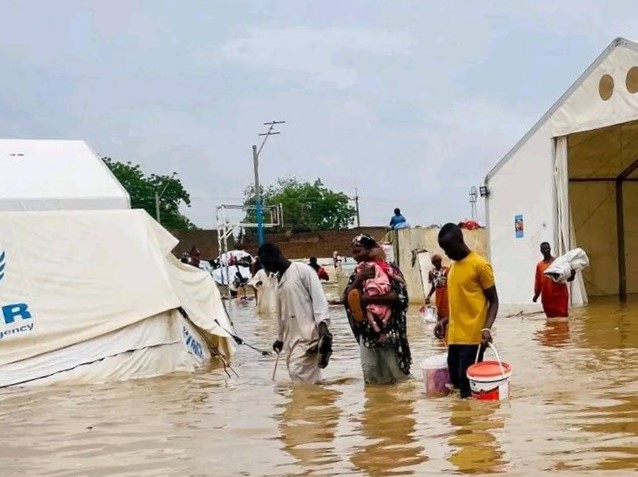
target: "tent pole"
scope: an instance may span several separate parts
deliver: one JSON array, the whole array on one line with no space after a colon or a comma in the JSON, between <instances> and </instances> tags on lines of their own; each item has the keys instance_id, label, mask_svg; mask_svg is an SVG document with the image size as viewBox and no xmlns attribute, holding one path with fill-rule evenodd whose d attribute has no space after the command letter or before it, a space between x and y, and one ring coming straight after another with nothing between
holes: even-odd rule
<instances>
[{"instance_id":1,"label":"tent pole","mask_svg":"<svg viewBox=\"0 0 638 477\"><path fill-rule=\"evenodd\" d=\"M618 265L619 287L619 298L622 303L626 302L627 298L626 281L625 243L624 211L623 194L623 178L616 179L616 210L617 232Z\"/></svg>"},{"instance_id":2,"label":"tent pole","mask_svg":"<svg viewBox=\"0 0 638 477\"><path fill-rule=\"evenodd\" d=\"M638 159L635 159L632 163L627 166L619 175L616 179L616 207L618 254L619 293L621 303L626 302L627 298L626 269L625 244L625 234L623 192L623 185L624 181L628 180L630 175L638 169ZM622 128L621 130L621 157L622 155Z\"/></svg>"}]
</instances>

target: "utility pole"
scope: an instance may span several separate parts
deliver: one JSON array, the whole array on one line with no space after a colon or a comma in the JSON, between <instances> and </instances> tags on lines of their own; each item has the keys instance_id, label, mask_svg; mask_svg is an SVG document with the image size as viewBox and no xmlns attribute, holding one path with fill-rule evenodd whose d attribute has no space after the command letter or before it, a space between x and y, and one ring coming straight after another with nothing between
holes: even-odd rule
<instances>
[{"instance_id":1,"label":"utility pole","mask_svg":"<svg viewBox=\"0 0 638 477\"><path fill-rule=\"evenodd\" d=\"M258 241L260 246L265 242L263 220L263 214L261 198L261 193L259 179L259 156L269 136L279 134L281 133L273 130L276 124L283 124L287 121L273 121L264 123L265 126L269 126L267 131L258 135L260 136L264 136L264 138L259 149L254 144L252 148L254 171L254 180L256 209L256 214Z\"/></svg>"},{"instance_id":2,"label":"utility pole","mask_svg":"<svg viewBox=\"0 0 638 477\"><path fill-rule=\"evenodd\" d=\"M357 227L359 228L361 227L360 218L359 199L358 192L356 188L355 189L355 203L356 211Z\"/></svg>"},{"instance_id":3,"label":"utility pole","mask_svg":"<svg viewBox=\"0 0 638 477\"><path fill-rule=\"evenodd\" d=\"M470 190L469 197L469 201L471 205L471 219L475 221L478 221L477 205L476 206L477 202L478 195L477 188L473 185Z\"/></svg>"},{"instance_id":4,"label":"utility pole","mask_svg":"<svg viewBox=\"0 0 638 477\"><path fill-rule=\"evenodd\" d=\"M177 173L175 172L174 171L170 178L166 183L164 187L161 192L162 193L158 193L157 187L155 190L155 198L156 218L157 222L161 224L160 219L160 201L161 197L165 192L170 182L174 177Z\"/></svg>"}]
</instances>

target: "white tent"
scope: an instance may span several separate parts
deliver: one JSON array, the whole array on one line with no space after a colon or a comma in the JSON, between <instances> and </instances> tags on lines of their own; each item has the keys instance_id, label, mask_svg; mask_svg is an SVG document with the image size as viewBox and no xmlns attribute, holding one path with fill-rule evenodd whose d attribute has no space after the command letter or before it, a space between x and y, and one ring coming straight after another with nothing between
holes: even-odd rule
<instances>
[{"instance_id":1,"label":"white tent","mask_svg":"<svg viewBox=\"0 0 638 477\"><path fill-rule=\"evenodd\" d=\"M34 140L0 139L0 167L2 178L2 187L0 187L0 211L125 209L130 208L130 201L127 193L100 158L82 141L58 140Z\"/></svg>"},{"instance_id":2,"label":"white tent","mask_svg":"<svg viewBox=\"0 0 638 477\"><path fill-rule=\"evenodd\" d=\"M154 376L177 371L191 371L211 360L211 352L230 359L232 350L229 335L223 330L231 328L217 288L209 273L181 263L170 253L178 241L141 210L83 211L0 212L0 387L20 384L62 381L91 382Z\"/></svg>"},{"instance_id":3,"label":"white tent","mask_svg":"<svg viewBox=\"0 0 638 477\"><path fill-rule=\"evenodd\" d=\"M549 241L555 253L561 254L577 246L584 248L590 256L591 266L571 286L571 300L574 305L587 303L587 296L619 295L623 300L627 293L638 293L638 136L638 44L620 38L613 41L576 82L499 163L486 177L485 184L489 195L486 200L487 220L490 239L490 254L498 282L499 294L503 303L512 304L531 303L534 268L540 257L539 246L542 241ZM515 231L515 220L523 224L523 230Z\"/></svg>"}]
</instances>

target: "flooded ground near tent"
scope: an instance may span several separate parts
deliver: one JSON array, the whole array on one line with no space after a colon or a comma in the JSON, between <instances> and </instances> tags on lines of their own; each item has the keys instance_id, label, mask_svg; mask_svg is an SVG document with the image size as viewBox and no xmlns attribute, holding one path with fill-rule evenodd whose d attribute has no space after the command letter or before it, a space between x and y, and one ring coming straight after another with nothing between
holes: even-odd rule
<instances>
[{"instance_id":1,"label":"flooded ground near tent","mask_svg":"<svg viewBox=\"0 0 638 477\"><path fill-rule=\"evenodd\" d=\"M282 359L275 382L271 381L274 360L240 346L233 367L241 377L229 378L221 371L94 386L11 389L0 392L0 416L3 438L0 461L3 476L161 476L402 475L507 473L511 475L536 475L545 471L630 475L638 469L638 301L623 309L612 299L575 310L569 322L548 323L541 316L505 317L519 310L504 310L496 325L495 338L501 357L513 366L512 397L506 402L461 401L455 398L426 398L419 378L401 385L364 388L357 350L340 307L333 307L333 328L336 338L334 357L325 373L326 385L291 387ZM232 315L238 334L256 346L268 348L274 335L275 324L253 315L254 303L233 304ZM415 363L413 376L420 378L419 361L444 350L431 336L431 325L421 323L416 308L411 313L409 330Z\"/></svg>"}]
</instances>

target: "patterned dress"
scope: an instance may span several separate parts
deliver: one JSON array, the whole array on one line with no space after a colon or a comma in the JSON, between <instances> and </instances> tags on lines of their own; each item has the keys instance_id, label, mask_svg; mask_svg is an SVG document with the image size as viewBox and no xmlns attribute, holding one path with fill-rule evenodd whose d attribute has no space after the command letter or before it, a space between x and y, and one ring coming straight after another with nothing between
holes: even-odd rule
<instances>
[{"instance_id":1,"label":"patterned dress","mask_svg":"<svg viewBox=\"0 0 638 477\"><path fill-rule=\"evenodd\" d=\"M449 309L447 283L449 268L447 267L443 267L439 270L433 269L430 273L429 280L435 287L435 301L438 318L439 320L449 316Z\"/></svg>"},{"instance_id":2,"label":"patterned dress","mask_svg":"<svg viewBox=\"0 0 638 477\"><path fill-rule=\"evenodd\" d=\"M384 331L385 339L380 340L380 333L375 332L367 320L357 323L351 310L348 305L347 300L344 302L349 324L357 341L367 348L384 347L394 347L396 351L397 362L402 373L409 374L412 361L411 353L407 337L407 313L409 302L407 290L403 276L399 268L390 263L389 266L393 272L390 276L397 274L402 280L391 279L392 291L399 297L399 303L392 308L392 315ZM348 287L354 282L356 273L352 273L348 282Z\"/></svg>"}]
</instances>

